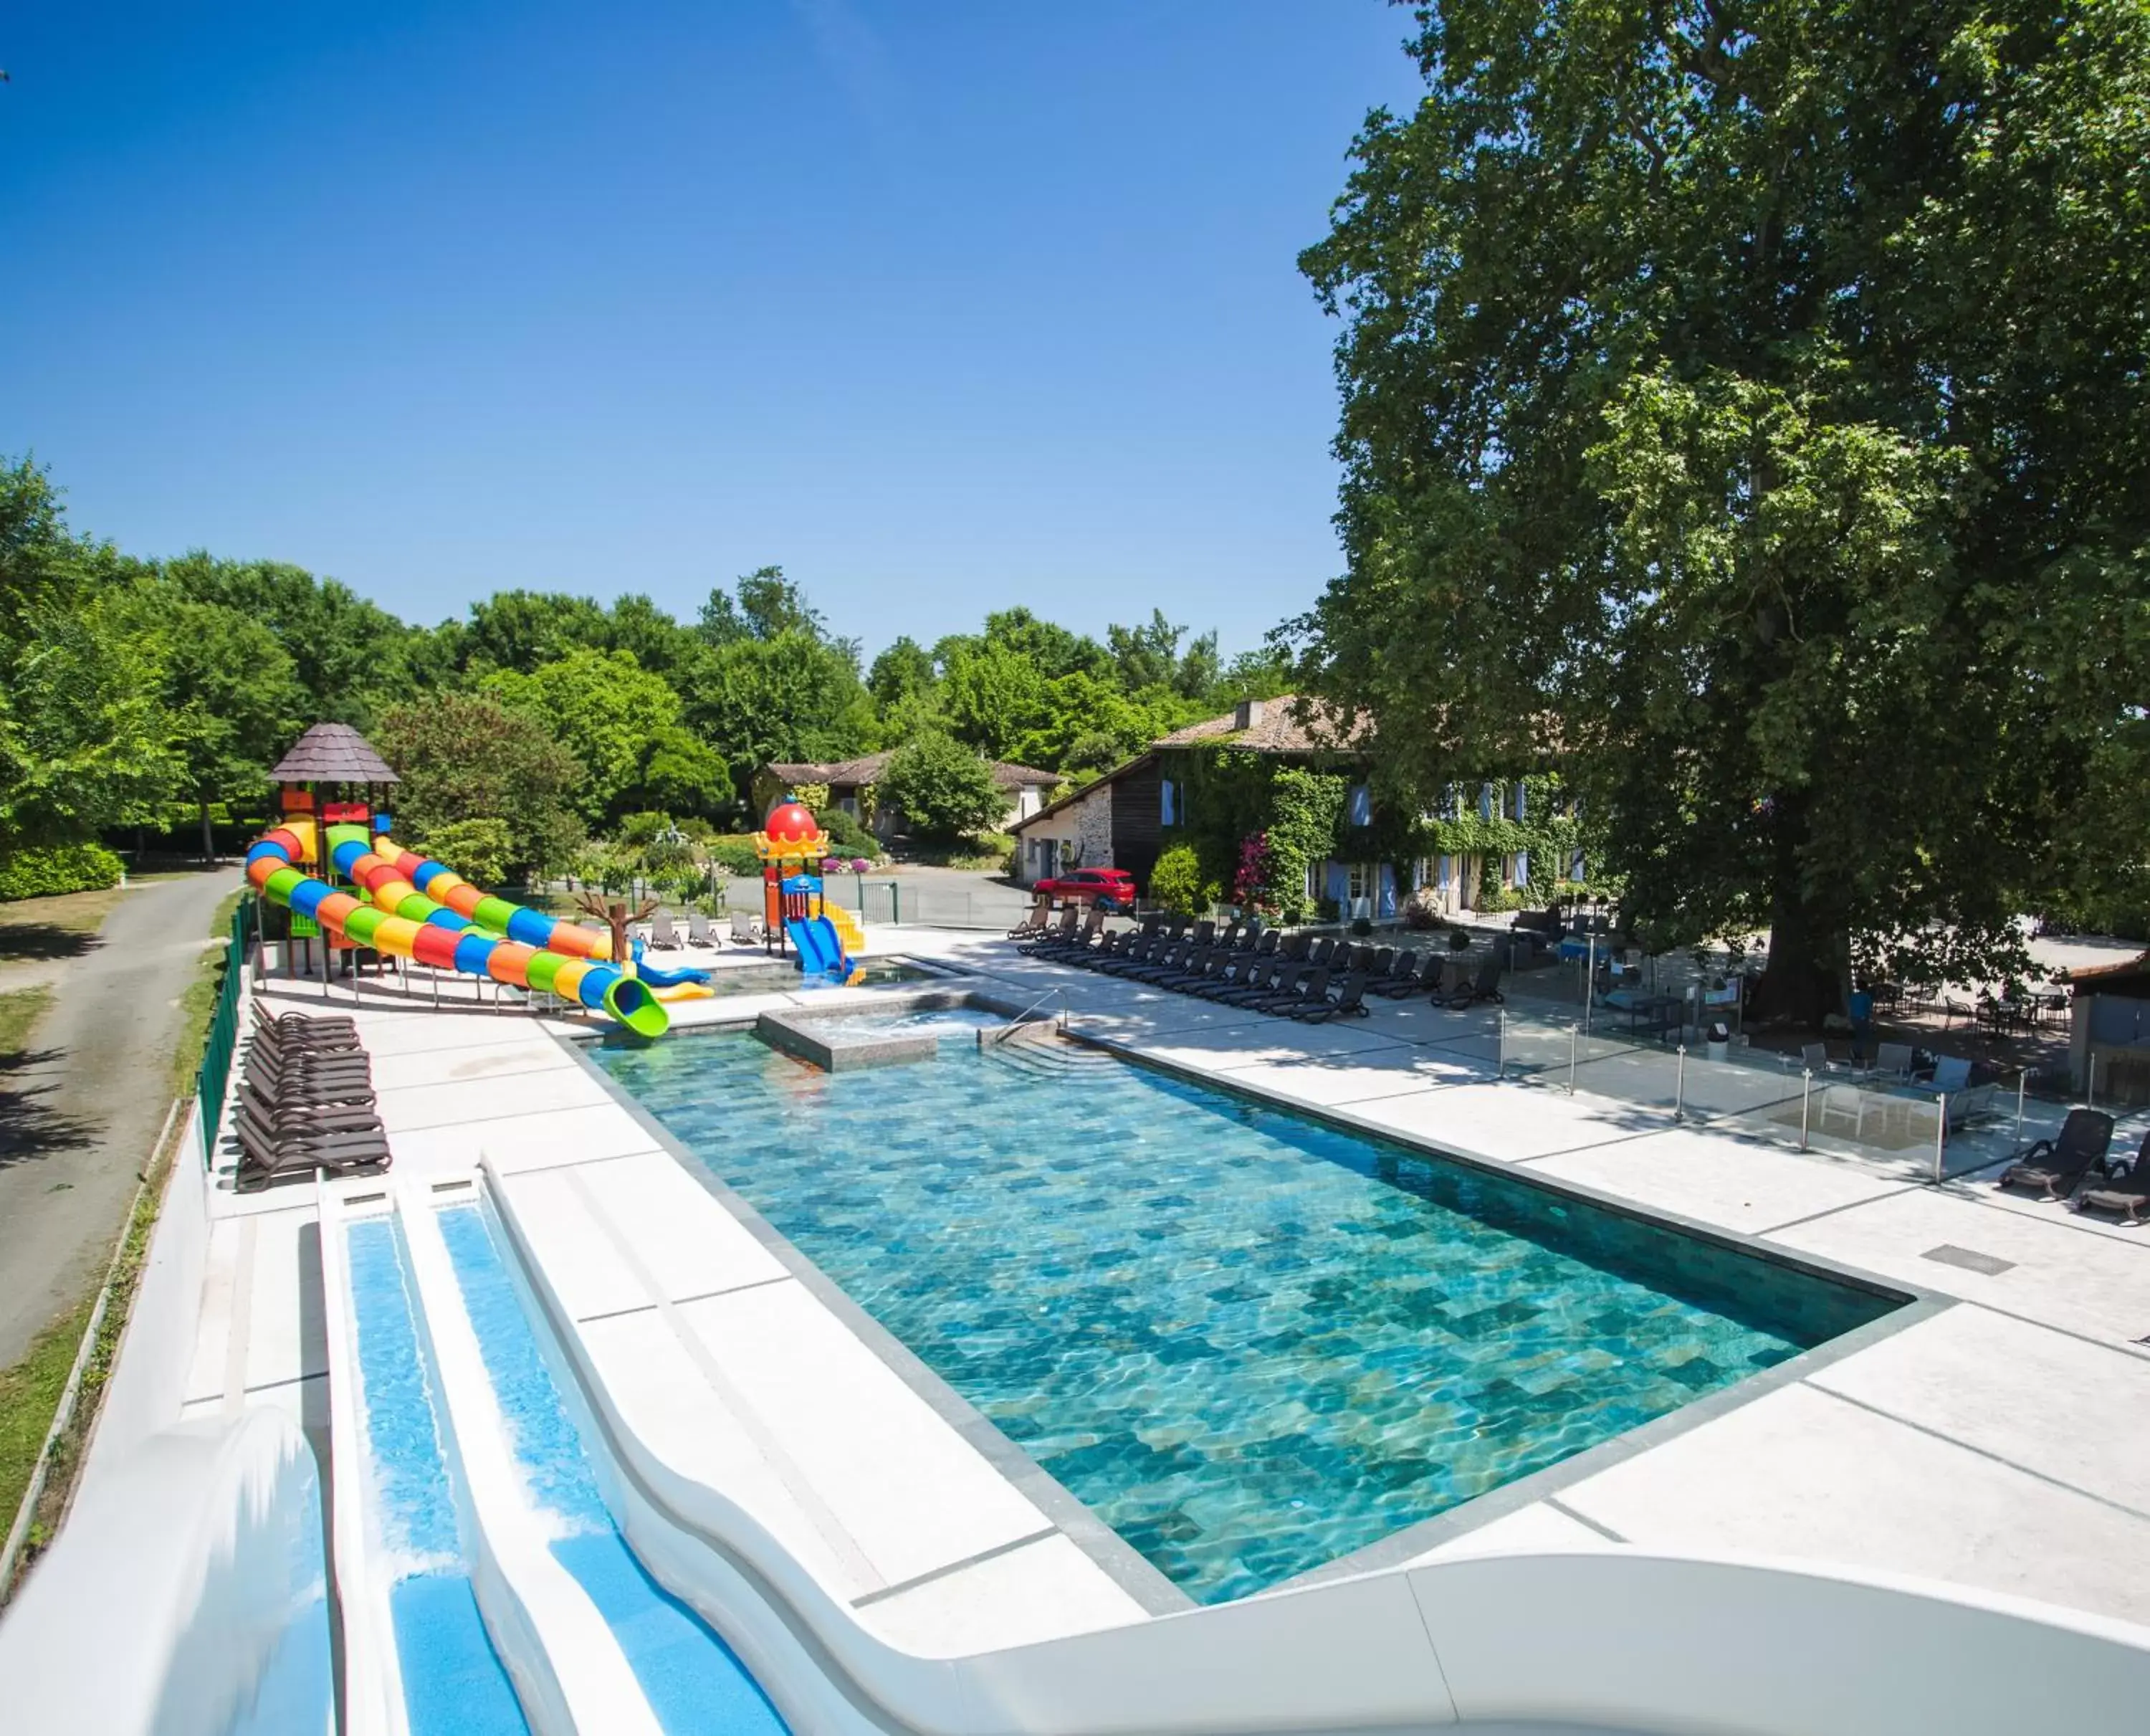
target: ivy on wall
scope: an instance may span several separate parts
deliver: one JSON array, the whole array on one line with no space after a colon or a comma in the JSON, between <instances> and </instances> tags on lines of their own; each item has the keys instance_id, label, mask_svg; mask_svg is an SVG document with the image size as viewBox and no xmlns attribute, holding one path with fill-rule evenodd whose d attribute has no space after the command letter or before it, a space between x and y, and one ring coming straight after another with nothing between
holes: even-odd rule
<instances>
[{"instance_id":1,"label":"ivy on wall","mask_svg":"<svg viewBox=\"0 0 2150 1736\"><path fill-rule=\"evenodd\" d=\"M1263 904L1288 923L1312 920L1320 900L1307 894L1308 870L1330 860L1387 864L1395 871L1400 896L1408 890L1414 862L1441 855L1486 858L1487 878L1480 907L1542 900L1573 888L1568 876L1575 850L1589 844L1582 821L1562 810L1565 796L1550 774L1525 777L1524 819L1513 818L1514 779L1496 785L1504 797L1490 820L1478 812L1480 782L1463 785L1462 811L1453 818L1424 817L1393 801L1376 803L1368 825L1349 824L1350 793L1361 777L1355 770L1325 769L1228 746L1179 750L1161 757L1160 775L1174 781L1177 822L1163 834L1168 847L1192 849L1199 860L1202 884L1219 896L1239 881L1244 848L1253 836L1267 840ZM1519 851L1526 855L1529 883L1504 899L1498 884L1501 864Z\"/></svg>"}]
</instances>

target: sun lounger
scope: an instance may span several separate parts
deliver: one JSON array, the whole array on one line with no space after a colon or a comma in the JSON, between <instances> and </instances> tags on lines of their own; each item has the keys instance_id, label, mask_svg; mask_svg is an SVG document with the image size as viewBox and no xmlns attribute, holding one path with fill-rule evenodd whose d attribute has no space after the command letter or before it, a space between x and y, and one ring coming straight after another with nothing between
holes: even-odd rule
<instances>
[{"instance_id":1,"label":"sun lounger","mask_svg":"<svg viewBox=\"0 0 2150 1736\"><path fill-rule=\"evenodd\" d=\"M1336 997L1303 1006L1293 1006L1285 1009L1293 1018L1317 1024L1340 1017L1367 1017L1370 1012L1363 1000L1370 979L1365 971L1354 971L1346 980Z\"/></svg>"},{"instance_id":2,"label":"sun lounger","mask_svg":"<svg viewBox=\"0 0 2150 1736\"><path fill-rule=\"evenodd\" d=\"M1297 976L1284 984L1275 994L1254 1000L1251 1004L1257 1011L1273 1015L1285 1015L1301 1007L1325 1004L1331 971L1327 966L1308 965L1299 967Z\"/></svg>"},{"instance_id":3,"label":"sun lounger","mask_svg":"<svg viewBox=\"0 0 2150 1736\"><path fill-rule=\"evenodd\" d=\"M1042 896L1035 898L1024 919L1007 931L1007 938L1026 939L1047 932L1050 922L1051 901L1049 896Z\"/></svg>"},{"instance_id":4,"label":"sun lounger","mask_svg":"<svg viewBox=\"0 0 2150 1736\"><path fill-rule=\"evenodd\" d=\"M243 1123L237 1128L242 1153L233 1179L235 1191L251 1192L264 1188L280 1175L306 1176L321 1169L337 1173L356 1170L378 1171L391 1168L392 1157L385 1133L377 1128L368 1132L278 1140L266 1138Z\"/></svg>"},{"instance_id":5,"label":"sun lounger","mask_svg":"<svg viewBox=\"0 0 2150 1736\"><path fill-rule=\"evenodd\" d=\"M310 1014L296 1012L278 1012L265 997L257 993L253 997L257 1032L273 1032L280 1041L315 1042L335 1042L347 1045L357 1042L356 1021L348 1016Z\"/></svg>"},{"instance_id":6,"label":"sun lounger","mask_svg":"<svg viewBox=\"0 0 2150 1736\"><path fill-rule=\"evenodd\" d=\"M744 946L760 944L765 936L760 919L749 912L737 912L729 916L729 936L733 944Z\"/></svg>"},{"instance_id":7,"label":"sun lounger","mask_svg":"<svg viewBox=\"0 0 2150 1736\"><path fill-rule=\"evenodd\" d=\"M694 911L689 914L685 940L689 947L714 947L717 944L709 918L704 912Z\"/></svg>"},{"instance_id":8,"label":"sun lounger","mask_svg":"<svg viewBox=\"0 0 2150 1736\"><path fill-rule=\"evenodd\" d=\"M2128 1224L2145 1223L2145 1212L2150 1212L2150 1133L2146 1133L2137 1154L2124 1175L2100 1181L2082 1189L2073 1203L2076 1209L2092 1209L2121 1213Z\"/></svg>"},{"instance_id":9,"label":"sun lounger","mask_svg":"<svg viewBox=\"0 0 2150 1736\"><path fill-rule=\"evenodd\" d=\"M2095 1168L2102 1168L2110 1146L2114 1123L2112 1116L2092 1109L2079 1108L2070 1110L2057 1138L2036 1141L2003 1171L1996 1185L2039 1188L2048 1199L2062 1199L2075 1193Z\"/></svg>"},{"instance_id":10,"label":"sun lounger","mask_svg":"<svg viewBox=\"0 0 2150 1736\"><path fill-rule=\"evenodd\" d=\"M1400 951L1390 974L1383 980L1373 985L1373 992L1385 998L1401 1000L1438 987L1441 964L1436 954Z\"/></svg>"},{"instance_id":11,"label":"sun lounger","mask_svg":"<svg viewBox=\"0 0 2150 1736\"><path fill-rule=\"evenodd\" d=\"M1278 992L1304 973L1308 967L1301 962L1274 958L1248 974L1245 981L1209 997L1224 1004L1240 1007Z\"/></svg>"},{"instance_id":12,"label":"sun lounger","mask_svg":"<svg viewBox=\"0 0 2150 1736\"><path fill-rule=\"evenodd\" d=\"M1453 1010L1464 1010L1484 1002L1501 1002L1504 997L1498 986L1503 971L1502 960L1496 952L1489 952L1480 962L1474 977L1467 982L1460 985L1446 997L1447 1005Z\"/></svg>"}]
</instances>

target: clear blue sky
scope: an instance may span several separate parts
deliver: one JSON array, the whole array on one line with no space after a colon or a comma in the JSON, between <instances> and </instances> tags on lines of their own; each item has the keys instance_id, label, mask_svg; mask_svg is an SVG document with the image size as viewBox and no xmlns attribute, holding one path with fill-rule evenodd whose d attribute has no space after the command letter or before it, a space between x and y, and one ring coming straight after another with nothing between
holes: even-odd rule
<instances>
[{"instance_id":1,"label":"clear blue sky","mask_svg":"<svg viewBox=\"0 0 2150 1736\"><path fill-rule=\"evenodd\" d=\"M1374 0L760 0L598 7L548 3L99 5L13 7L1 26L0 453L33 451L65 489L73 522L134 552L280 558L339 578L411 619L438 620L501 586L648 592L690 618L711 583L779 562L868 653L906 630L926 641L1017 601L1092 632L1157 606L1236 650L1307 603L1335 569L1332 336L1294 264L1344 184L1347 144L1369 107L1414 100L1406 14Z\"/></svg>"}]
</instances>

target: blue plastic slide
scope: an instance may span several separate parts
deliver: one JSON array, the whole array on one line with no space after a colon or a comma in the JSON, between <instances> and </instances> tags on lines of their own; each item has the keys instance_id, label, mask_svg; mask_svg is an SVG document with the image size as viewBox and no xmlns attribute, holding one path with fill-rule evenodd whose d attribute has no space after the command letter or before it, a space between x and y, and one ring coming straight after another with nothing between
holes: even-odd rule
<instances>
[{"instance_id":1,"label":"blue plastic slide","mask_svg":"<svg viewBox=\"0 0 2150 1736\"><path fill-rule=\"evenodd\" d=\"M840 982L849 976L849 963L833 925L825 916L785 921L785 930L800 959L801 971L807 975L825 975Z\"/></svg>"}]
</instances>

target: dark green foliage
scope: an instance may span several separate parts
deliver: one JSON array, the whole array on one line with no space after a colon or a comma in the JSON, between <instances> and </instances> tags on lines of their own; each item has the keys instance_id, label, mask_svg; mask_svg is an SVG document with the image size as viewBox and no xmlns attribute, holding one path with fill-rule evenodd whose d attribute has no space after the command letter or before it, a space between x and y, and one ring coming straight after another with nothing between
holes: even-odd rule
<instances>
[{"instance_id":1,"label":"dark green foliage","mask_svg":"<svg viewBox=\"0 0 2150 1736\"><path fill-rule=\"evenodd\" d=\"M991 831L1006 811L1006 798L993 780L991 767L974 750L936 731L922 734L897 751L890 762L877 794L881 804L901 810L908 830L929 841L946 843Z\"/></svg>"},{"instance_id":2,"label":"dark green foliage","mask_svg":"<svg viewBox=\"0 0 2150 1736\"><path fill-rule=\"evenodd\" d=\"M141 570L107 548L71 534L45 472L25 460L0 468L0 845L73 841L107 827L153 820L179 768L158 697L163 661L162 635L144 618Z\"/></svg>"},{"instance_id":3,"label":"dark green foliage","mask_svg":"<svg viewBox=\"0 0 2150 1736\"><path fill-rule=\"evenodd\" d=\"M832 853L847 858L877 859L882 854L879 840L850 812L830 805L819 811L816 815L831 840Z\"/></svg>"},{"instance_id":4,"label":"dark green foliage","mask_svg":"<svg viewBox=\"0 0 2150 1736\"><path fill-rule=\"evenodd\" d=\"M581 842L582 828L571 801L583 774L578 762L535 720L485 695L439 692L387 712L371 738L401 781L395 793L397 825L416 840L434 836L452 825L483 820L506 822L512 832L508 878L528 880L564 869Z\"/></svg>"},{"instance_id":5,"label":"dark green foliage","mask_svg":"<svg viewBox=\"0 0 2150 1736\"><path fill-rule=\"evenodd\" d=\"M1338 349L1347 573L1300 626L1310 669L1330 696L1374 714L1383 780L1416 802L1454 777L1561 759L1602 830L1630 914L1664 940L1771 927L1763 1007L1812 1020L1841 1002L1853 947L1974 978L2016 962L2011 916L2022 902L2114 883L2142 862L2150 813L2142 699L2150 679L2150 12L2140 4L1683 0L1651 8L1456 0L1421 10L1427 97L1406 118L1371 117L1332 235L1304 260L1326 304L1348 320Z\"/></svg>"},{"instance_id":6,"label":"dark green foliage","mask_svg":"<svg viewBox=\"0 0 2150 1736\"><path fill-rule=\"evenodd\" d=\"M1154 865L1146 891L1149 901L1170 912L1188 916L1203 916L1218 900L1219 890L1214 881L1206 879L1199 855L1191 846L1179 845L1163 852Z\"/></svg>"},{"instance_id":7,"label":"dark green foliage","mask_svg":"<svg viewBox=\"0 0 2150 1736\"><path fill-rule=\"evenodd\" d=\"M109 888L120 883L124 866L119 855L95 844L81 843L61 845L0 848L0 901Z\"/></svg>"},{"instance_id":8,"label":"dark green foliage","mask_svg":"<svg viewBox=\"0 0 2150 1736\"><path fill-rule=\"evenodd\" d=\"M708 859L724 872L734 877L759 877L762 871L762 865L750 840L742 838L718 838L709 841L704 848Z\"/></svg>"}]
</instances>

